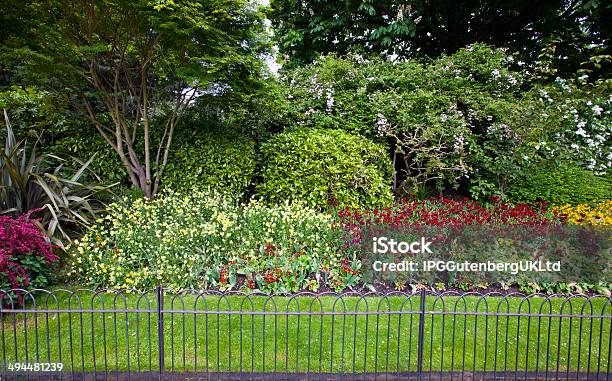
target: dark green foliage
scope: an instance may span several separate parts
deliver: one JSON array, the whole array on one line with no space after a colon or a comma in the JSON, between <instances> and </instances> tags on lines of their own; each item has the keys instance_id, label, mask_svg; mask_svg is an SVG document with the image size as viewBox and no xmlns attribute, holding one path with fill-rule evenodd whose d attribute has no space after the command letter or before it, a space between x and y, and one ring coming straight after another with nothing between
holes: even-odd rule
<instances>
[{"instance_id":1,"label":"dark green foliage","mask_svg":"<svg viewBox=\"0 0 612 381\"><path fill-rule=\"evenodd\" d=\"M392 200L391 186L392 176L392 166L385 146L374 143L363 137L339 130L321 129L299 129L279 134L263 144L261 150L263 163L262 182L258 187L258 196L267 202L280 203L290 200L299 200L313 206L324 207L331 204L354 207L378 207L388 205Z\"/></svg>"},{"instance_id":2,"label":"dark green foliage","mask_svg":"<svg viewBox=\"0 0 612 381\"><path fill-rule=\"evenodd\" d=\"M94 134L74 134L59 141L47 149L56 153L77 158L83 161L85 161L91 158L90 171L84 174L84 178L90 178L94 172L97 176L97 180L102 184L109 184L128 185L128 178L125 169L119 158L110 146L100 137Z\"/></svg>"},{"instance_id":3,"label":"dark green foliage","mask_svg":"<svg viewBox=\"0 0 612 381\"><path fill-rule=\"evenodd\" d=\"M563 163L545 162L539 162L525 168L522 172L522 176L516 179L511 185L508 191L509 196L516 202L529 202L543 200L556 205L574 204L595 204L602 201L612 199L612 178L608 176L597 176L591 171L586 170L570 162Z\"/></svg>"},{"instance_id":4,"label":"dark green foliage","mask_svg":"<svg viewBox=\"0 0 612 381\"><path fill-rule=\"evenodd\" d=\"M132 185L142 189L147 197L152 197L157 193L171 149L174 132L184 113L193 105L196 98L203 93L223 94L247 89L255 83L263 71L261 55L265 50L263 14L257 5L245 0L197 0L151 1L146 0L86 1L43 0L14 10L27 14L27 20L37 19L37 23L15 20L25 36L10 35L0 43L0 58L6 59L8 76L14 82L38 86L64 100L89 119L88 133L100 135L121 161ZM159 126L162 132L157 143L151 140Z\"/></svg>"},{"instance_id":5,"label":"dark green foliage","mask_svg":"<svg viewBox=\"0 0 612 381\"><path fill-rule=\"evenodd\" d=\"M274 26L281 53L286 53L290 64L303 64L312 62L318 55L332 52L342 55L352 52L366 52L386 55L395 54L401 58L436 57L442 54L451 54L468 45L475 43L484 43L520 52L522 59L529 62L539 59L540 50L554 45L556 49L553 65L565 74L574 72L581 64L592 56L610 54L609 46L612 35L609 20L612 16L612 6L607 2L596 0L548 0L535 2L514 0L508 1L479 0L475 1L418 0L408 2L396 0L369 2L349 0L340 2L311 0L305 1L283 0L272 0L269 17Z\"/></svg>"},{"instance_id":6,"label":"dark green foliage","mask_svg":"<svg viewBox=\"0 0 612 381\"><path fill-rule=\"evenodd\" d=\"M81 180L86 181L99 181L103 184L125 183L129 181L124 166L112 148L97 134L92 134L91 127L83 114L79 116L70 112L66 104L56 103L60 100L52 94L33 87L20 87L14 86L7 90L0 92L0 109L8 110L11 122L11 126L15 135L30 142L38 141L38 150L42 153L52 153L65 158L72 157L84 162L92 159L89 170L84 172ZM98 175L99 179L92 176L93 172Z\"/></svg>"},{"instance_id":7,"label":"dark green foliage","mask_svg":"<svg viewBox=\"0 0 612 381\"><path fill-rule=\"evenodd\" d=\"M217 190L237 195L244 194L250 185L256 169L255 146L255 141L236 133L216 130L218 131L195 132L189 135L185 134L177 136L176 147L168 162L163 180L164 187L183 192L188 192L196 188Z\"/></svg>"},{"instance_id":8,"label":"dark green foliage","mask_svg":"<svg viewBox=\"0 0 612 381\"><path fill-rule=\"evenodd\" d=\"M0 110L5 109L10 111L11 124L15 134L20 137L35 140L39 138L45 146L69 131L71 127L76 128L77 124L73 116L67 113L67 106L58 102L59 100L50 93L41 90L35 87L26 86L24 87L13 86L0 92Z\"/></svg>"},{"instance_id":9,"label":"dark green foliage","mask_svg":"<svg viewBox=\"0 0 612 381\"><path fill-rule=\"evenodd\" d=\"M377 2L351 1L322 1L296 2L292 0L272 0L271 11L269 15L276 29L281 52L289 53L291 62L301 64L312 62L318 53L334 52L345 53L351 48L364 49L367 41L369 50L395 52L405 48L402 41L414 36L416 25L410 14L410 6L396 0Z\"/></svg>"}]
</instances>

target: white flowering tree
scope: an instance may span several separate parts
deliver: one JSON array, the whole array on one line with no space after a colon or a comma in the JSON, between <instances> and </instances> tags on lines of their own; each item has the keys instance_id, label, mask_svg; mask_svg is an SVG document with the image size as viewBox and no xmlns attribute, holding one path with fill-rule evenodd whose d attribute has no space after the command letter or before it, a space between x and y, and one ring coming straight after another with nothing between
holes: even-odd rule
<instances>
[{"instance_id":1,"label":"white flowering tree","mask_svg":"<svg viewBox=\"0 0 612 381\"><path fill-rule=\"evenodd\" d=\"M395 62L352 54L343 60L329 55L311 66L289 71L284 79L287 83L287 120L294 120L297 125L304 126L341 128L387 143L396 169L394 187L397 192L411 191L424 185L444 187L450 185L457 186L473 172L473 152L476 148L475 143L484 124L493 122L492 118L489 122L483 108L490 103L512 99L523 80L520 74L508 70L509 63L503 51L491 49L482 45L475 45L448 57L443 57L427 65L413 61Z\"/></svg>"},{"instance_id":2,"label":"white flowering tree","mask_svg":"<svg viewBox=\"0 0 612 381\"><path fill-rule=\"evenodd\" d=\"M419 187L462 187L477 198L506 194L510 185L529 167L543 161L566 160L598 175L610 172L610 99L605 82L589 83L588 77L542 82L543 65L527 64L502 49L492 49L483 45L471 45L450 56L445 56L426 64L414 61L395 62L353 54L341 59L333 55L323 57L312 65L285 72L283 77L285 102L279 119L287 126L338 128L361 134L375 140L386 142L396 171L394 186L397 193L410 192Z\"/></svg>"}]
</instances>

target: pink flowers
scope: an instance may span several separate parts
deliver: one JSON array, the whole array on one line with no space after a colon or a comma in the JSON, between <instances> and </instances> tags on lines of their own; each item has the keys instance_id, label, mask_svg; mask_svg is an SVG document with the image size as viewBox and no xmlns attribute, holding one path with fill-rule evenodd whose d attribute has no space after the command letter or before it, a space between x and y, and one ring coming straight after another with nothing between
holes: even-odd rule
<instances>
[{"instance_id":1,"label":"pink flowers","mask_svg":"<svg viewBox=\"0 0 612 381\"><path fill-rule=\"evenodd\" d=\"M6 216L0 216L0 280L2 288L25 288L31 285L32 277L40 274L33 274L39 270L29 268L36 264L43 268L58 261L59 257L53 252L53 247L46 236L38 227L33 220L29 219L29 215L24 215L16 219Z\"/></svg>"}]
</instances>

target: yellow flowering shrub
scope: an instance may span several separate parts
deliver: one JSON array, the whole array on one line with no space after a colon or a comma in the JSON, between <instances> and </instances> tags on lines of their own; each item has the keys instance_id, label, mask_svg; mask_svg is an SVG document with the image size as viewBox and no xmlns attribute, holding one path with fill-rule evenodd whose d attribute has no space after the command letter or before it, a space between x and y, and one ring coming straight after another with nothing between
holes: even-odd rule
<instances>
[{"instance_id":1,"label":"yellow flowering shrub","mask_svg":"<svg viewBox=\"0 0 612 381\"><path fill-rule=\"evenodd\" d=\"M270 207L255 201L243 206L230 199L197 192L187 195L170 192L152 200L123 200L110 205L106 215L87 231L85 235L74 244L72 274L86 284L112 288L131 288L142 289L154 287L159 284L176 289L217 287L224 290L241 287L274 292L293 292L307 288L313 290L323 284L329 284L336 288L345 287L358 279L346 279L346 273L335 269L334 263L340 263L341 232L333 228L332 217L299 204L287 204Z\"/></svg>"},{"instance_id":2,"label":"yellow flowering shrub","mask_svg":"<svg viewBox=\"0 0 612 381\"><path fill-rule=\"evenodd\" d=\"M572 205L566 205L558 207L554 210L558 213L567 217L567 222L575 224L606 225L612 225L612 200L608 200L595 205L597 206L592 206L584 204Z\"/></svg>"}]
</instances>

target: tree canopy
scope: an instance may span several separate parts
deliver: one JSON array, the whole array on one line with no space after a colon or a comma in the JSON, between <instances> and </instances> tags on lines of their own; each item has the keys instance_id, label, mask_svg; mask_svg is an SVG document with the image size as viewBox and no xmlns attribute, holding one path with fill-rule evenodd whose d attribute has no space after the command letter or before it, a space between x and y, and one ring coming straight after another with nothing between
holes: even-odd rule
<instances>
[{"instance_id":1,"label":"tree canopy","mask_svg":"<svg viewBox=\"0 0 612 381\"><path fill-rule=\"evenodd\" d=\"M409 2L396 0L331 2L316 0L272 0L270 16L274 26L281 53L285 54L292 64L310 63L320 53L336 52L343 55L349 51L383 53L403 58L422 57L435 57L441 54L451 54L472 43L485 43L499 47L506 47L522 53L525 59L535 58L547 44L555 44L557 48L556 55L561 58L566 57L564 67L568 70L574 70L583 61L594 55L609 54L611 30L608 20L612 19L612 4L598 0L548 0L533 2L514 0L499 1L489 0L468 1L418 0Z\"/></svg>"},{"instance_id":2,"label":"tree canopy","mask_svg":"<svg viewBox=\"0 0 612 381\"><path fill-rule=\"evenodd\" d=\"M244 0L156 0L110 0L84 1L45 0L18 7L18 11L29 16L22 18L14 14L11 18L20 34L11 34L9 30L3 30L3 50L10 60L3 70L13 83L25 82L39 86L70 100L75 109L88 117L92 126L119 156L133 185L143 190L147 197L155 196L167 161L176 124L185 110L200 94L223 93L253 82L263 64L259 57L263 44L263 15L257 6ZM159 132L154 139L156 125Z\"/></svg>"}]
</instances>

